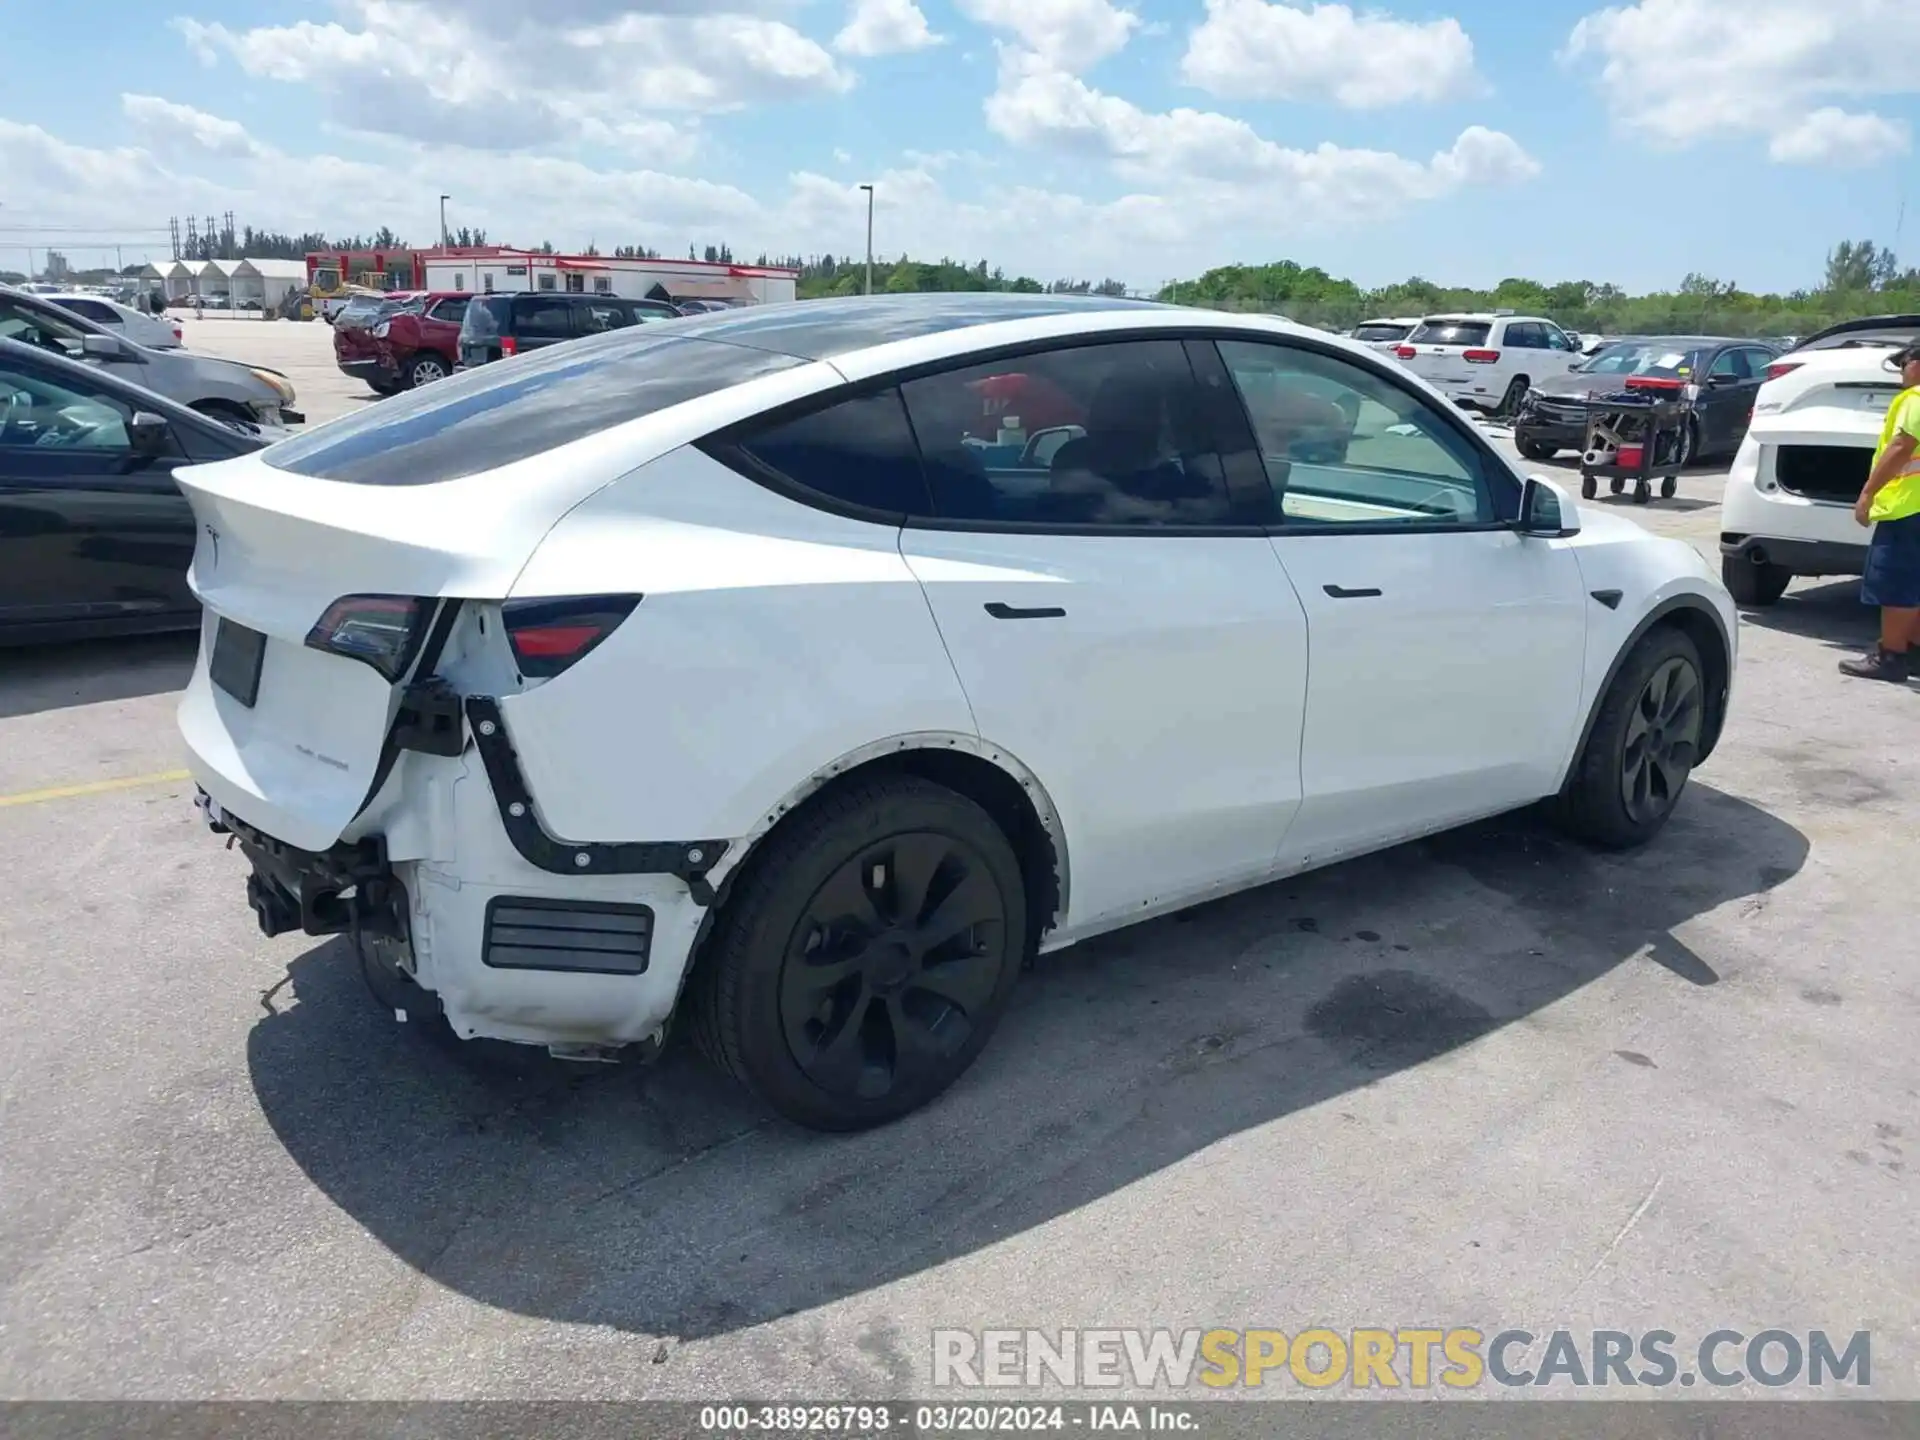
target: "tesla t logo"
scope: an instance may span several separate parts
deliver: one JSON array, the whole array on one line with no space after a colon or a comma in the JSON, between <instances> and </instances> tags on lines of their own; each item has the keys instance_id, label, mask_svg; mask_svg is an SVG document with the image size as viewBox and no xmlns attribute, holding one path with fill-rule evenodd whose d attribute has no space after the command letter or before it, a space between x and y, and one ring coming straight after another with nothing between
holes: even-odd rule
<instances>
[{"instance_id":1,"label":"tesla t logo","mask_svg":"<svg viewBox=\"0 0 1920 1440\"><path fill-rule=\"evenodd\" d=\"M219 548L220 535L217 529L210 525L204 525L203 529L210 543L210 549L209 568L217 567L219 556Z\"/></svg>"}]
</instances>

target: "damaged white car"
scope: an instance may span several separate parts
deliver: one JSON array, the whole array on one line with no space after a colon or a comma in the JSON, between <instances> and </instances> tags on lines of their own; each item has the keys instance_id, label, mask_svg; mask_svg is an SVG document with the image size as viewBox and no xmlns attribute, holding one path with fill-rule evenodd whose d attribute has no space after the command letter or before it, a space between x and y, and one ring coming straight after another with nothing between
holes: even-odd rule
<instances>
[{"instance_id":1,"label":"damaged white car","mask_svg":"<svg viewBox=\"0 0 1920 1440\"><path fill-rule=\"evenodd\" d=\"M954 1082L987 1042L1027 956L1224 894L1547 798L1577 833L1620 847L1655 835L1721 731L1736 656L1732 605L1697 553L1523 478L1433 389L1363 346L1281 321L1076 297L943 295L824 301L719 313L624 330L485 367L232 462L180 472L201 529L191 580L206 609L201 651L179 718L209 821L251 861L248 897L265 933L352 934L377 982L461 1035L520 1042L576 1057L650 1056L683 1010L705 1049L782 1114L815 1128L859 1128L906 1113Z\"/></svg>"}]
</instances>

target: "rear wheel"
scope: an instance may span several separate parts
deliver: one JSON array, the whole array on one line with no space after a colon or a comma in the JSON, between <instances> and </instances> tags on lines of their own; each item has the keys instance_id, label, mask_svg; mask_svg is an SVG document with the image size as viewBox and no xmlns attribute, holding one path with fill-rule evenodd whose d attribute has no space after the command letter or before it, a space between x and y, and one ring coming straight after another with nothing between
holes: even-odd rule
<instances>
[{"instance_id":1,"label":"rear wheel","mask_svg":"<svg viewBox=\"0 0 1920 1440\"><path fill-rule=\"evenodd\" d=\"M817 1130L858 1130L896 1119L937 1096L965 1071L989 1039L1019 972L1027 930L1021 867L1007 838L982 808L958 793L917 779L891 778L853 784L790 820L750 862L720 921L692 995L695 1037L705 1053L787 1119Z\"/></svg>"},{"instance_id":2,"label":"rear wheel","mask_svg":"<svg viewBox=\"0 0 1920 1440\"><path fill-rule=\"evenodd\" d=\"M1693 641L1679 630L1663 626L1643 637L1616 673L1555 809L1561 824L1579 837L1606 848L1625 849L1646 843L1664 827L1687 782L1701 746L1706 719L1704 669Z\"/></svg>"},{"instance_id":3,"label":"rear wheel","mask_svg":"<svg viewBox=\"0 0 1920 1440\"><path fill-rule=\"evenodd\" d=\"M1723 557L1722 566L1723 584L1737 604L1749 607L1771 606L1780 599L1793 578L1792 572L1781 566L1768 563L1756 563L1738 557Z\"/></svg>"},{"instance_id":4,"label":"rear wheel","mask_svg":"<svg viewBox=\"0 0 1920 1440\"><path fill-rule=\"evenodd\" d=\"M1510 383L1496 409L1495 415L1503 418L1510 417L1516 413L1530 385L1529 379L1524 376L1516 376Z\"/></svg>"},{"instance_id":5,"label":"rear wheel","mask_svg":"<svg viewBox=\"0 0 1920 1440\"><path fill-rule=\"evenodd\" d=\"M439 355L428 352L416 355L406 368L406 383L409 388L417 388L445 378L450 373L447 364Z\"/></svg>"}]
</instances>

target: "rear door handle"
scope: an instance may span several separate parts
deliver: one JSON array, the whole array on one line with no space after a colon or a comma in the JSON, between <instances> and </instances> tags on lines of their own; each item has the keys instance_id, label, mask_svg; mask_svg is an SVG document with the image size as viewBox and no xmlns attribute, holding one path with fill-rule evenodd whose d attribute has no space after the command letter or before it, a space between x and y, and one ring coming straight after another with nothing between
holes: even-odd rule
<instances>
[{"instance_id":1,"label":"rear door handle","mask_svg":"<svg viewBox=\"0 0 1920 1440\"><path fill-rule=\"evenodd\" d=\"M1064 618L1066 614L1065 608L1055 607L1017 607L998 602L986 603L984 608L991 617L998 619L1023 619Z\"/></svg>"},{"instance_id":2,"label":"rear door handle","mask_svg":"<svg viewBox=\"0 0 1920 1440\"><path fill-rule=\"evenodd\" d=\"M1382 591L1377 588L1347 588L1333 584L1325 584L1322 590L1332 598L1364 598L1381 597Z\"/></svg>"}]
</instances>

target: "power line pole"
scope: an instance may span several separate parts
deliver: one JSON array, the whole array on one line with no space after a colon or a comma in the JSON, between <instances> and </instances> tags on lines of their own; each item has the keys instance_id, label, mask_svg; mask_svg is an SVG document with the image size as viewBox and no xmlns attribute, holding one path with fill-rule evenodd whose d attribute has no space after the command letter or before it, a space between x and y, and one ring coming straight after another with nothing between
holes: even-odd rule
<instances>
[{"instance_id":1,"label":"power line pole","mask_svg":"<svg viewBox=\"0 0 1920 1440\"><path fill-rule=\"evenodd\" d=\"M867 194L866 260L865 265L864 293L870 296L872 292L873 249L873 223L874 185L870 184L862 184L859 188Z\"/></svg>"}]
</instances>

